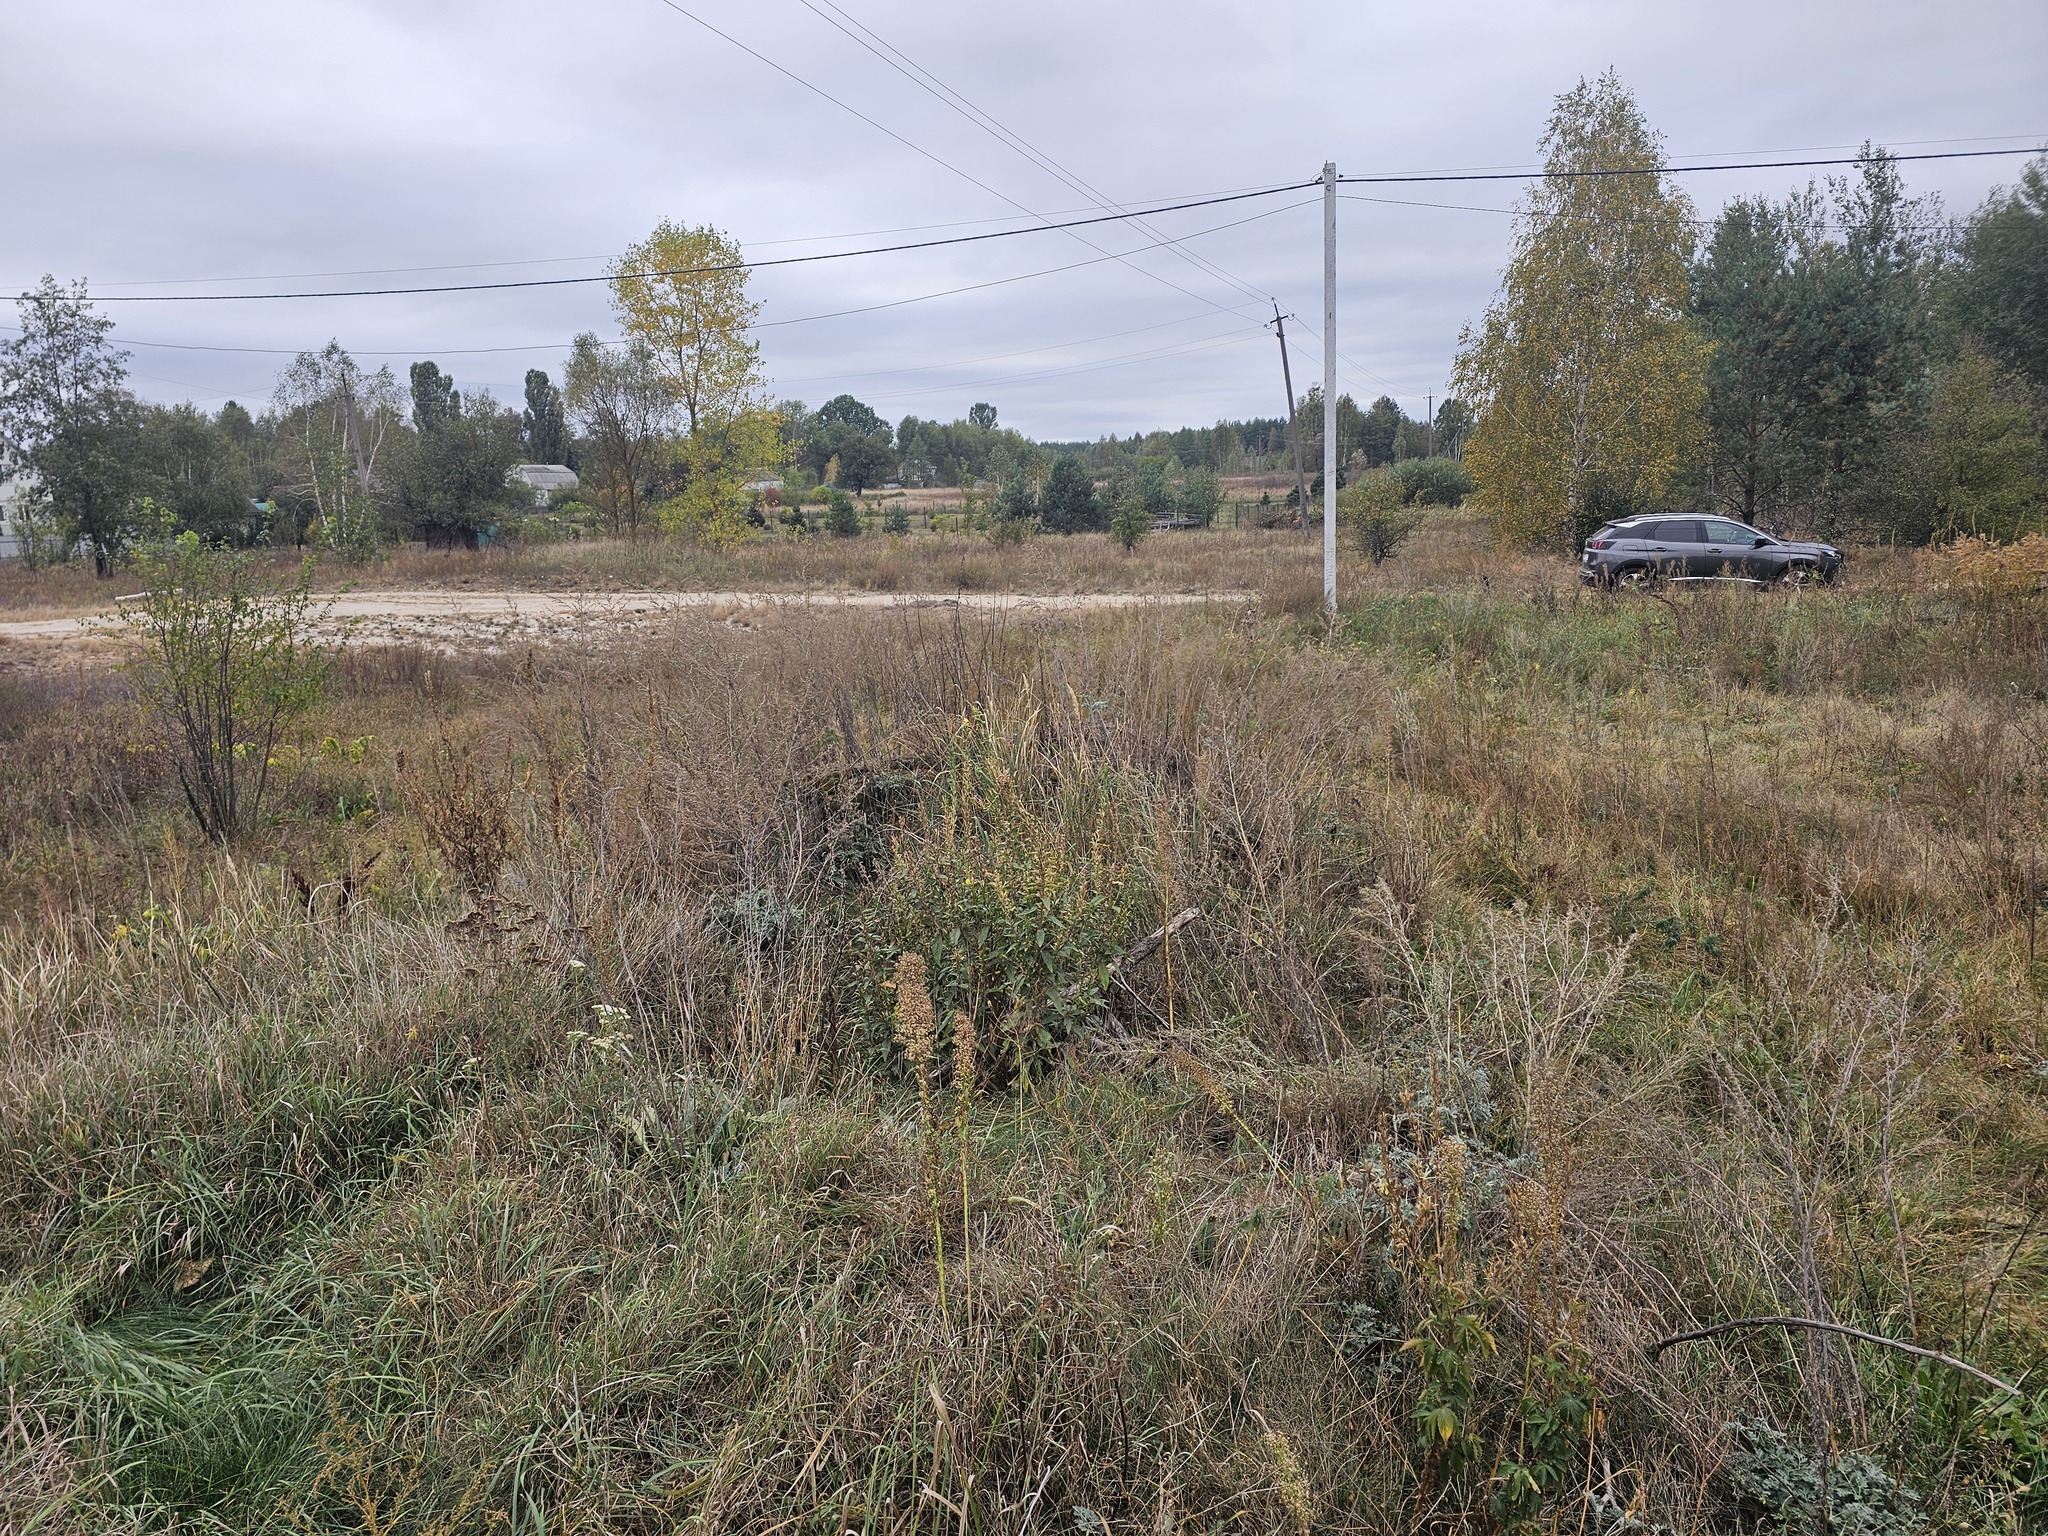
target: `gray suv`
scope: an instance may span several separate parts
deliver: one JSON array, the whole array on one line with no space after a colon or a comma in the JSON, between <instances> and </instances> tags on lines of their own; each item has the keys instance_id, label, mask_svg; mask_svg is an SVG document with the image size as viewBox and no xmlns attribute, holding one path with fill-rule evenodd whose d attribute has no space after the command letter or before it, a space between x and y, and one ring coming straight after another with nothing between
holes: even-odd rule
<instances>
[{"instance_id":1,"label":"gray suv","mask_svg":"<svg viewBox=\"0 0 2048 1536\"><path fill-rule=\"evenodd\" d=\"M1579 571L1583 583L1610 588L1670 581L1732 580L1753 583L1826 584L1834 580L1842 564L1842 552L1832 545L1779 539L1739 523L1719 518L1646 516L1626 519L1603 526L1585 543Z\"/></svg>"}]
</instances>

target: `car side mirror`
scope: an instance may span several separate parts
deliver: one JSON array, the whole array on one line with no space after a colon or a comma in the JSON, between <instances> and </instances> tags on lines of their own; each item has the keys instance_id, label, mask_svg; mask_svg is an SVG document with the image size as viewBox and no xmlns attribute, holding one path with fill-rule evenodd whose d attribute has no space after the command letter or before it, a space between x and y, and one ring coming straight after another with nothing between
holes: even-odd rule
<instances>
[{"instance_id":1,"label":"car side mirror","mask_svg":"<svg viewBox=\"0 0 2048 1536\"><path fill-rule=\"evenodd\" d=\"M1771 541L1767 538L1759 535L1753 542L1753 547L1758 548L1767 547Z\"/></svg>"}]
</instances>

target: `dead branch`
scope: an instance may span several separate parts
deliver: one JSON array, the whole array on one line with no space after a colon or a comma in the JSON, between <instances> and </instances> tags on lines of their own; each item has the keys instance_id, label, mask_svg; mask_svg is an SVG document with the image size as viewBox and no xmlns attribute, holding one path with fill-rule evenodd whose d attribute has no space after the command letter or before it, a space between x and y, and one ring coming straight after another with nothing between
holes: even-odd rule
<instances>
[{"instance_id":1,"label":"dead branch","mask_svg":"<svg viewBox=\"0 0 2048 1536\"><path fill-rule=\"evenodd\" d=\"M1992 1387L2017 1396L2019 1388L1951 1356L1897 1340L1833 1322L1788 1316L1759 1316L1732 1320L1660 1339L1647 1351L1652 1362L1666 1349L1679 1343L1700 1340L1736 1330L1767 1327L1800 1328L1843 1335L1936 1362L1973 1377Z\"/></svg>"}]
</instances>

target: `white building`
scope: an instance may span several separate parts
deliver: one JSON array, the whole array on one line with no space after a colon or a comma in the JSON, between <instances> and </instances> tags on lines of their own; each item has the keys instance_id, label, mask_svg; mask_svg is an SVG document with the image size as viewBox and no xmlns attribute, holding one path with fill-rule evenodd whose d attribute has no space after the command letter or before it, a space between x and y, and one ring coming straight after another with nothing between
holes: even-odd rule
<instances>
[{"instance_id":1,"label":"white building","mask_svg":"<svg viewBox=\"0 0 2048 1536\"><path fill-rule=\"evenodd\" d=\"M545 464L520 464L512 467L508 473L508 480L526 485L532 491L535 505L545 507L551 494L561 490L577 490L580 486L579 476L566 466Z\"/></svg>"}]
</instances>

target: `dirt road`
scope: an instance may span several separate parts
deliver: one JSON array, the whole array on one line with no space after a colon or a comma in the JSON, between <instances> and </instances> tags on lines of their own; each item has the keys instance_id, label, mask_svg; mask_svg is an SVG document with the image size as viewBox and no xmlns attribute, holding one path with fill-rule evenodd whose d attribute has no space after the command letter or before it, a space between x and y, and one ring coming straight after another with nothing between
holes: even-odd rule
<instances>
[{"instance_id":1,"label":"dirt road","mask_svg":"<svg viewBox=\"0 0 2048 1536\"><path fill-rule=\"evenodd\" d=\"M1244 601L1245 593L1087 594L812 592L653 592L556 593L517 591L390 591L342 594L322 601L323 625L367 641L439 644L493 644L519 639L562 638L589 628L634 627L691 611L734 620L752 615L837 609L954 609L987 613L1053 613L1133 607ZM54 640L104 629L109 613L100 615L0 622L0 638Z\"/></svg>"}]
</instances>

